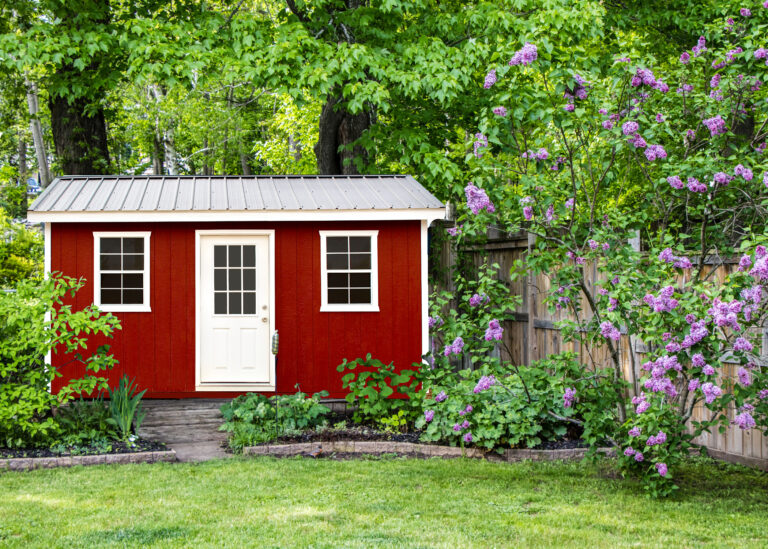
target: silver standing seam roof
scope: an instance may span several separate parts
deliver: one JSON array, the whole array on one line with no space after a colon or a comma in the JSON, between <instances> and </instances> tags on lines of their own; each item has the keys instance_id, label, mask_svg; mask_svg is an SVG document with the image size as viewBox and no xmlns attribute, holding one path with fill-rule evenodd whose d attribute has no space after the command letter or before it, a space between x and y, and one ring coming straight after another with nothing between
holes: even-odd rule
<instances>
[{"instance_id":1,"label":"silver standing seam roof","mask_svg":"<svg viewBox=\"0 0 768 549\"><path fill-rule=\"evenodd\" d=\"M45 213L152 212L253 212L360 210L444 210L444 205L409 175L322 176L286 175L282 176L64 176L54 180L29 208L30 220L45 220Z\"/></svg>"}]
</instances>

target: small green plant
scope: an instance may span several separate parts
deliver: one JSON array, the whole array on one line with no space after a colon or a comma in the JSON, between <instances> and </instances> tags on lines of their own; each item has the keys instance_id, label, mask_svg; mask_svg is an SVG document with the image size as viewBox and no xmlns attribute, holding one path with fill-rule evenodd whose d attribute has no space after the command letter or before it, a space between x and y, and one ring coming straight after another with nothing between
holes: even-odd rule
<instances>
[{"instance_id":1,"label":"small green plant","mask_svg":"<svg viewBox=\"0 0 768 549\"><path fill-rule=\"evenodd\" d=\"M404 418L409 425L418 417L421 409L417 392L421 383L421 374L420 365L416 364L414 370L404 369L396 373L394 363L386 365L378 359L372 359L370 352L365 360L358 358L350 362L345 359L337 368L337 372L349 372L342 376L343 388L350 390L349 394L345 397L348 402L357 406L352 418L357 422L375 423L385 418L390 418L402 410Z\"/></svg>"},{"instance_id":2,"label":"small green plant","mask_svg":"<svg viewBox=\"0 0 768 549\"><path fill-rule=\"evenodd\" d=\"M223 405L221 411L225 421L220 430L230 432L229 443L233 451L240 452L243 447L269 441L286 434L297 433L327 425L326 415L331 411L321 402L321 398L329 396L325 390L309 397L304 393L299 391L292 395L276 395L269 398L259 393L249 393L236 398L232 401Z\"/></svg>"},{"instance_id":3,"label":"small green plant","mask_svg":"<svg viewBox=\"0 0 768 549\"><path fill-rule=\"evenodd\" d=\"M93 444L105 440L114 440L117 436L117 424L105 403L101 394L93 400L78 399L59 409L55 417L60 429L58 441L66 446L79 446Z\"/></svg>"},{"instance_id":4,"label":"small green plant","mask_svg":"<svg viewBox=\"0 0 768 549\"><path fill-rule=\"evenodd\" d=\"M129 380L127 375L123 375L116 389L109 389L110 402L109 403L109 411L118 428L118 433L122 440L128 441L135 429L138 430L145 416L145 412L141 405L141 399L146 392L146 389L138 393L138 387L134 384L134 380Z\"/></svg>"},{"instance_id":5,"label":"small green plant","mask_svg":"<svg viewBox=\"0 0 768 549\"><path fill-rule=\"evenodd\" d=\"M406 432L410 423L406 414L403 410L401 410L389 417L381 418L376 422L378 427L385 432L390 433L399 433Z\"/></svg>"}]
</instances>

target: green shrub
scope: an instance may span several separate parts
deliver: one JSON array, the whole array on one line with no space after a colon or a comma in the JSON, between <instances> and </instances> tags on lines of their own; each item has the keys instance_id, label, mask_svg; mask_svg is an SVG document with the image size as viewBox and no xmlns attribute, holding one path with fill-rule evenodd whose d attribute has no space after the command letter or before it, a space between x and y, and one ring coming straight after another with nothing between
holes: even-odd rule
<instances>
[{"instance_id":1,"label":"green shrub","mask_svg":"<svg viewBox=\"0 0 768 549\"><path fill-rule=\"evenodd\" d=\"M93 305L76 312L62 301L66 294L74 295L83 285L85 281L59 276L37 282L21 281L16 287L16 293L0 292L0 445L10 447L46 445L59 430L59 426L52 414L53 409L84 393L88 394L98 389L106 388L106 380L96 374L112 367L116 363L106 344L89 349L87 335L95 332L110 337L119 326L118 320L110 314L103 314ZM62 374L46 362L45 357L49 351L68 353L72 360L84 364L85 374L80 378L71 380L56 394L50 394L49 384Z\"/></svg>"},{"instance_id":2,"label":"green shrub","mask_svg":"<svg viewBox=\"0 0 768 549\"><path fill-rule=\"evenodd\" d=\"M80 399L72 401L58 410L55 416L59 429L58 441L65 447L82 446L88 446L107 441L117 439L116 423L100 394L97 399L90 400Z\"/></svg>"},{"instance_id":3,"label":"green shrub","mask_svg":"<svg viewBox=\"0 0 768 549\"><path fill-rule=\"evenodd\" d=\"M118 387L114 389L109 388L109 411L113 420L116 425L121 439L127 441L132 434L139 428L145 416L145 412L142 407L141 403L141 399L146 392L146 389L138 393L138 389L133 380L128 379L127 375L123 375L120 380Z\"/></svg>"},{"instance_id":4,"label":"green shrub","mask_svg":"<svg viewBox=\"0 0 768 549\"><path fill-rule=\"evenodd\" d=\"M0 211L0 287L10 287L23 279L38 278L42 275L44 246L43 245L43 238L39 231L28 229L22 224L12 222Z\"/></svg>"},{"instance_id":5,"label":"green shrub","mask_svg":"<svg viewBox=\"0 0 768 549\"><path fill-rule=\"evenodd\" d=\"M276 395L269 398L259 393L250 393L238 397L229 403L224 404L221 409L225 422L220 429L230 433L229 444L234 451L241 452L243 447L272 440L284 434L295 433L327 425L326 415L331 411L321 403L321 398L329 396L325 390L309 397L300 391L292 395Z\"/></svg>"},{"instance_id":6,"label":"green shrub","mask_svg":"<svg viewBox=\"0 0 768 549\"><path fill-rule=\"evenodd\" d=\"M336 369L340 372L350 371L342 377L343 387L351 392L344 398L356 407L353 417L356 422L367 422L374 423L395 416L402 411L406 421L410 424L420 415L421 407L417 394L421 381L421 369L418 363L413 370L405 369L395 372L394 362L386 365L377 359L372 359L369 352L365 360L358 358L350 362L345 359Z\"/></svg>"}]
</instances>

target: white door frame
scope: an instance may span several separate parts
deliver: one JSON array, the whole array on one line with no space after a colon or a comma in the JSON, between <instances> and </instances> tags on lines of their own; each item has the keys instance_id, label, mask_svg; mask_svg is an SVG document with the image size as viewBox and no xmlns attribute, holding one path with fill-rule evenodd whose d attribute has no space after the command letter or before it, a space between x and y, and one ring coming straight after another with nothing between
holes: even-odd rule
<instances>
[{"instance_id":1,"label":"white door frame","mask_svg":"<svg viewBox=\"0 0 768 549\"><path fill-rule=\"evenodd\" d=\"M269 264L268 270L270 279L269 288L269 326L270 340L275 331L276 312L275 307L275 230L223 229L221 230L195 230L195 350L195 390L199 392L224 391L274 391L276 386L275 368L276 364L276 356L270 352L269 383L210 383L202 384L201 379L201 312L202 286L201 282L202 268L200 254L202 236L268 236Z\"/></svg>"}]
</instances>

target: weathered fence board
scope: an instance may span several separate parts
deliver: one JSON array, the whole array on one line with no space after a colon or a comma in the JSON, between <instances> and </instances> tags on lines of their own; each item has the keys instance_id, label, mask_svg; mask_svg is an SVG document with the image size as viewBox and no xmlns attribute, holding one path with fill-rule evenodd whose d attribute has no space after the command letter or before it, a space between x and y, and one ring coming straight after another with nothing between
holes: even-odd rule
<instances>
[{"instance_id":1,"label":"weathered fence board","mask_svg":"<svg viewBox=\"0 0 768 549\"><path fill-rule=\"evenodd\" d=\"M569 318L564 311L551 312L542 298L550 292L552 281L546 274L511 279L510 271L517 260L524 260L531 242L526 234L509 235L490 235L485 245L464 250L472 255L472 264L477 270L484 264L499 264L498 276L507 286L512 294L521 297L521 302L513 312L512 319L505 322L501 353L502 358L517 364L527 364L564 351L574 351L583 363L595 367L612 366L611 358L606 346L589 346L573 341L565 341L556 325L557 321ZM768 438L756 429L744 431L730 425L725 434L715 431L701 435L694 441L708 448L716 457L746 464L768 470ZM646 349L642 342L635 342L634 352L628 336L623 334L618 343L624 378L631 384L645 373L640 369ZM456 255L447 241L437 250L434 265L443 276L432 277L439 282L433 290L454 290L450 272L456 261ZM720 258L706 258L703 272L721 282L737 267L737 261L730 260L723 263ZM592 290L599 281L596 264L585 265L588 287ZM723 368L723 386L731 386L736 380L736 366L731 364ZM694 410L692 421L701 421L712 412L699 405ZM768 331L764 331L763 354L768 350ZM582 298L582 310L586 316L589 309L586 299ZM729 423L735 416L735 410L731 409L726 412ZM692 263L697 264L698 258L692 258ZM635 356L633 377L633 351ZM634 386L634 393L641 388Z\"/></svg>"}]
</instances>

